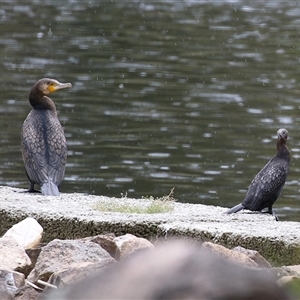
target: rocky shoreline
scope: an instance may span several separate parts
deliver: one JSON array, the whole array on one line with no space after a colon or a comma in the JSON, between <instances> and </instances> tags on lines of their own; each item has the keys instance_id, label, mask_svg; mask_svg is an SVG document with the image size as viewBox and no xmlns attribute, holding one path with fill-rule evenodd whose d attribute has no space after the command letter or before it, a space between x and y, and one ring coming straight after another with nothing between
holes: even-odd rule
<instances>
[{"instance_id":1,"label":"rocky shoreline","mask_svg":"<svg viewBox=\"0 0 300 300\"><path fill-rule=\"evenodd\" d=\"M201 205L185 204L174 202L172 210L164 213L148 214L98 211L98 204L122 203L127 206L149 206L149 199L112 198L79 194L63 194L59 197L46 197L41 195L23 193L23 190L9 187L0 187L0 233L2 237L11 226L27 218L34 218L44 230L39 246L34 248L21 246L16 241L1 237L0 242L2 249L2 262L9 262L1 267L2 291L1 299L74 299L73 294L80 295L86 284L92 292L82 295L82 299L103 299L128 294L128 297L156 299L153 293L163 289L166 295L171 295L171 287L160 286L162 281L154 279L163 275L179 281L178 286L201 299L209 299L206 295L217 291L231 298L227 287L228 281L216 283L212 277L207 286L217 285L214 290L197 289L197 285L182 283L180 277L181 268L187 268L185 277L192 281L199 271L201 282L207 279L201 270L218 274L224 272L224 276L233 276L233 280L241 281L237 273L244 276L244 287L254 280L250 287L257 287L252 292L256 295L263 295L261 299L296 299L281 286L282 282L299 280L299 263L300 251L299 222L276 222L274 217L264 214L244 212L233 215L222 215L226 208ZM252 270L263 270L265 275L258 280L270 286L281 298L267 293L256 280L258 274ZM147 281L141 281L140 285L145 287L136 289L140 294L134 294L137 285L130 287L129 274L136 274L130 279L134 282L140 281L138 273L132 271L146 272ZM79 279L99 277L97 285L83 280L83 286L78 290L79 285L75 284ZM123 261L126 266L134 269L121 280L117 274L124 272ZM240 293L240 298L234 299L242 299L243 293L231 287L231 292ZM116 293L109 292L99 281L108 286ZM20 257L9 258L8 254L19 254ZM106 270L113 280L108 282L106 276ZM194 269L187 266L196 264L200 268ZM157 273L154 277L150 276L157 267ZM142 260L145 270L138 265ZM138 251L142 248L151 248L147 251ZM203 267L203 259L207 261L207 266ZM169 259L174 263L165 265ZM127 289L122 285L127 281ZM117 283L119 289L112 282Z\"/></svg>"},{"instance_id":2,"label":"rocky shoreline","mask_svg":"<svg viewBox=\"0 0 300 300\"><path fill-rule=\"evenodd\" d=\"M113 233L72 240L65 240L55 239L45 244L41 244L41 233L35 228L40 226L33 218L27 218L8 231L0 240L0 260L2 264L0 268L0 298L6 300L23 300L27 299L36 300L67 299L161 299L159 295L164 294L166 299L180 298L185 299L193 295L194 299L215 299L216 294L221 299L281 299L296 299L297 292L290 288L286 288L291 282L295 282L295 278L300 280L300 266L292 266L275 268L256 251L238 247L231 249L209 242L200 243L179 239L166 240L152 243L146 239L129 234L116 237ZM234 277L229 280L239 281L239 286L228 288L230 285L225 276ZM170 278L177 283L175 292L169 285ZM219 283L217 276L221 272L225 278ZM140 284L136 285L136 280L140 280ZM215 276L208 275L215 272ZM89 286L87 292L85 285ZM181 268L185 269L184 275ZM195 265L199 264L195 270Z\"/></svg>"}]
</instances>

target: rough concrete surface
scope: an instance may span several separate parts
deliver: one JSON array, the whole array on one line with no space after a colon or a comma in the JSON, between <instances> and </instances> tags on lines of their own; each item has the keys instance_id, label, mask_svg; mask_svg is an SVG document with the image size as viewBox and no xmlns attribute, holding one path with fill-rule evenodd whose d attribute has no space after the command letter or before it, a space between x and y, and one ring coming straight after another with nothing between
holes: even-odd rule
<instances>
[{"instance_id":1,"label":"rough concrete surface","mask_svg":"<svg viewBox=\"0 0 300 300\"><path fill-rule=\"evenodd\" d=\"M236 214L226 215L222 214L227 208L197 204L184 204L175 202L173 211L166 213L149 214L102 212L95 209L98 202L110 203L114 202L126 205L138 206L149 205L149 199L111 198L103 196L86 195L77 193L71 194L62 194L58 197L36 194L22 193L22 189L12 188L2 186L0 190L0 236L13 225L27 217L33 217L41 224L44 229L43 241L48 242L54 238L67 239L77 238L112 232L118 235L129 233L153 240L160 238L168 239L173 237L190 238L199 241L211 241L230 248L240 246L257 251L271 262L282 265L300 264L300 222L276 222L274 217L267 214L254 213L247 211L243 211Z\"/></svg>"}]
</instances>

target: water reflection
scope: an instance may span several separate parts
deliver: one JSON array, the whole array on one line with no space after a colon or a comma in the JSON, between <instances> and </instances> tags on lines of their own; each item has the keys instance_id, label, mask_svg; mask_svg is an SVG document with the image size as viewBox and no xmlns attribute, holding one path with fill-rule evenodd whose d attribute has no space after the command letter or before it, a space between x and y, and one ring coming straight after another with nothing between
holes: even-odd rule
<instances>
[{"instance_id":1,"label":"water reflection","mask_svg":"<svg viewBox=\"0 0 300 300\"><path fill-rule=\"evenodd\" d=\"M0 18L0 60L3 71L2 82L1 119L0 184L24 187L28 185L24 172L20 149L20 127L30 108L27 99L28 90L36 80L44 76L54 77L61 81L72 82L74 88L66 93L52 95L58 106L60 120L65 128L68 145L68 161L65 181L62 186L62 192L80 192L118 196L122 193L132 197L168 194L175 185L175 195L180 201L230 206L241 201L252 178L275 152L276 129L286 127L290 133L289 145L293 154L290 176L282 195L274 207L283 219L297 219L299 215L297 206L299 169L297 161L299 157L298 127L299 89L298 13L300 6L297 2L273 1L163 1L156 2L126 1L107 2L70 0L62 3L55 0L41 1L17 1L12 2L1 1Z\"/></svg>"}]
</instances>

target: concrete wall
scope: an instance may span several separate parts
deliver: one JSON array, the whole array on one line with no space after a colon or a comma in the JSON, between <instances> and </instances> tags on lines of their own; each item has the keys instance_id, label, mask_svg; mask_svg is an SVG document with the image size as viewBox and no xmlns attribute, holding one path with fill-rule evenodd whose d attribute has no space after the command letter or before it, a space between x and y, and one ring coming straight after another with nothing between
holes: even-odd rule
<instances>
[{"instance_id":1,"label":"concrete wall","mask_svg":"<svg viewBox=\"0 0 300 300\"><path fill-rule=\"evenodd\" d=\"M144 199L112 198L101 196L91 196L79 194L62 194L58 197L44 196L37 194L22 193L20 189L5 187L0 187L0 234L3 235L10 227L29 216L34 218L41 224L44 229L43 241L47 242L55 238L66 239L71 239L112 232L118 235L129 233L150 239L154 241L159 238L168 239L175 237L182 237L191 238L198 241L211 241L229 247L242 246L249 249L257 250L267 259L277 265L300 264L300 222L276 222L274 217L269 215L244 211L231 215L223 215L225 208L220 207L191 204L174 203L172 211L166 213L148 214L109 212L103 212L96 209L98 203L107 204L123 204L127 206L147 206L150 202Z\"/></svg>"}]
</instances>

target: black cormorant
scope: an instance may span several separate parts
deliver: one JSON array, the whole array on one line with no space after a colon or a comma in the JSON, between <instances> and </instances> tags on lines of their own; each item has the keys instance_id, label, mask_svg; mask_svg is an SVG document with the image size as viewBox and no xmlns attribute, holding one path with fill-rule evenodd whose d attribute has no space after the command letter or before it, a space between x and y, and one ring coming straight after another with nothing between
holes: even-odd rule
<instances>
[{"instance_id":1,"label":"black cormorant","mask_svg":"<svg viewBox=\"0 0 300 300\"><path fill-rule=\"evenodd\" d=\"M250 184L245 198L242 202L225 212L227 214L235 213L243 209L247 209L253 211L260 211L267 207L267 213L273 214L272 206L279 196L284 185L289 171L290 153L286 145L288 135L288 131L285 129L279 129L277 132L278 137L277 144L277 153L264 167L254 178Z\"/></svg>"},{"instance_id":2,"label":"black cormorant","mask_svg":"<svg viewBox=\"0 0 300 300\"><path fill-rule=\"evenodd\" d=\"M24 121L21 134L22 150L22 155L25 166L26 172L30 182L30 187L28 192L35 192L34 184L40 185L42 194L58 196L60 192L58 188L62 181L64 176L67 154L67 150L66 141L63 129L57 117L57 111L54 103L47 95L58 90L71 87L71 83L61 83L54 79L44 78L37 81L30 90L29 97L29 101L33 108Z\"/></svg>"}]
</instances>

